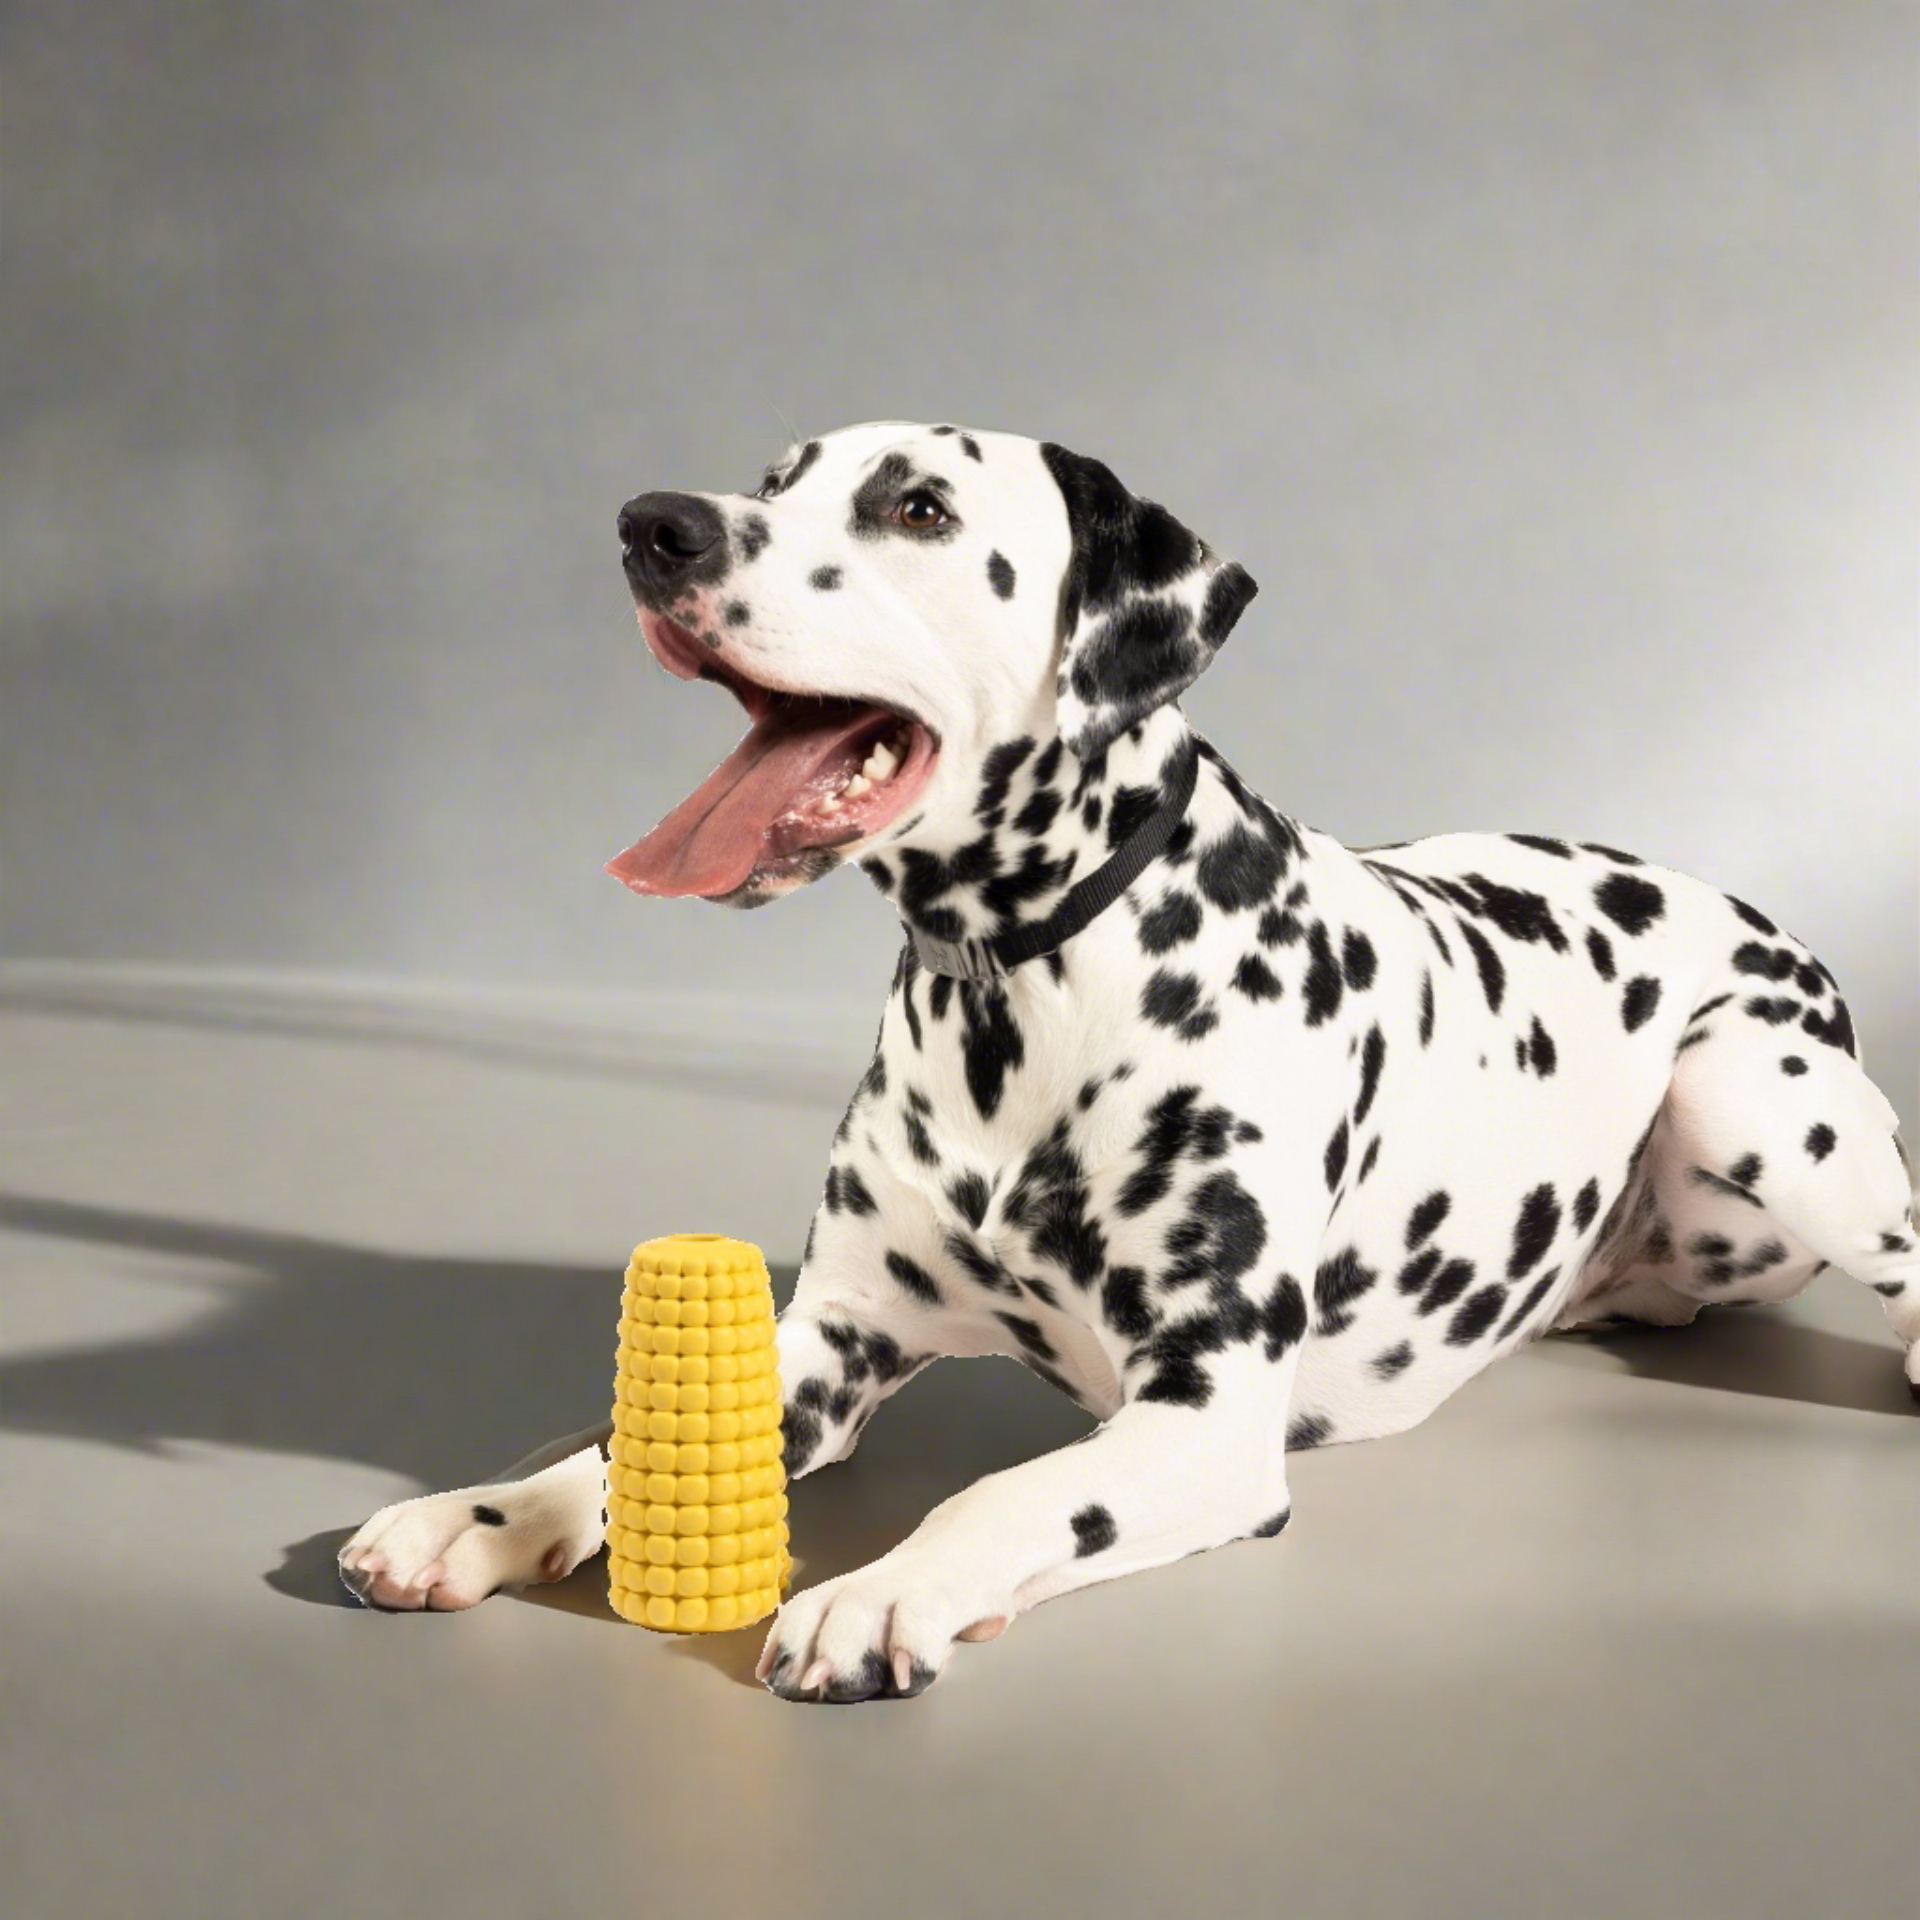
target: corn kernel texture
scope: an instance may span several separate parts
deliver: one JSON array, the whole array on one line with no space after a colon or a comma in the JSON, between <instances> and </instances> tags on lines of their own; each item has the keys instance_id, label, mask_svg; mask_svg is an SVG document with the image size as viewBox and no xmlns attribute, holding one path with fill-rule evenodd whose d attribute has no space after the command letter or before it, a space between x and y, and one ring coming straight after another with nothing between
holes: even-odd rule
<instances>
[{"instance_id":1,"label":"corn kernel texture","mask_svg":"<svg viewBox=\"0 0 1920 1920\"><path fill-rule=\"evenodd\" d=\"M691 1233L654 1239L636 1248L627 1271L619 1335L608 1502L609 1601L629 1621L668 1632L718 1631L749 1625L772 1614L791 1573L773 1304L767 1267L758 1247L721 1236Z\"/></svg>"}]
</instances>

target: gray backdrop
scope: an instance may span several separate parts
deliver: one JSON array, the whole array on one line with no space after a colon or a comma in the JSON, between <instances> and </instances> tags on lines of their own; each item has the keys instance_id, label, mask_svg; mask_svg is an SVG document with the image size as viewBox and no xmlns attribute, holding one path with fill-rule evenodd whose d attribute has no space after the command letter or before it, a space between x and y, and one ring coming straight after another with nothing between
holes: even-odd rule
<instances>
[{"instance_id":1,"label":"gray backdrop","mask_svg":"<svg viewBox=\"0 0 1920 1920\"><path fill-rule=\"evenodd\" d=\"M5 29L7 337L0 583L0 909L9 956L358 972L524 985L699 989L721 1008L769 995L869 1021L892 958L886 909L849 877L752 918L633 900L598 869L717 760L735 729L729 701L667 682L644 661L615 561L614 509L642 485L747 486L789 431L893 415L1040 432L1102 456L1252 569L1264 593L1189 707L1276 804L1358 843L1465 825L1559 831L1630 846L1762 902L1827 956L1854 1001L1877 1076L1916 1117L1915 308L1907 7L1656 4L901 6L170 4L10 7Z\"/></svg>"}]
</instances>

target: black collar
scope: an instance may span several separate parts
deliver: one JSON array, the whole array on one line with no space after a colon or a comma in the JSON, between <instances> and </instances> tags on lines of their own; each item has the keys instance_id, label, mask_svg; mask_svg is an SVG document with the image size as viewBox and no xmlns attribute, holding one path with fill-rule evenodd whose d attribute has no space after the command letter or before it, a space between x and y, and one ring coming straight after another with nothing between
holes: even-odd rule
<instances>
[{"instance_id":1,"label":"black collar","mask_svg":"<svg viewBox=\"0 0 1920 1920\"><path fill-rule=\"evenodd\" d=\"M963 980L1003 978L1017 966L1058 949L1119 898L1166 845L1190 803L1196 785L1199 759L1198 744L1191 741L1161 805L1105 863L1070 888L1046 918L996 934L953 942L938 940L909 925L909 936L922 967L929 972Z\"/></svg>"}]
</instances>

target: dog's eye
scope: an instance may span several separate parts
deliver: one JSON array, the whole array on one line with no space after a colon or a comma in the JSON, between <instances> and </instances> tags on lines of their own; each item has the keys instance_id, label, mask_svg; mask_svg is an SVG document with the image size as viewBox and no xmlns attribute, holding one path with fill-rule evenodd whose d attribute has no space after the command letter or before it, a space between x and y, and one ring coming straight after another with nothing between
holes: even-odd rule
<instances>
[{"instance_id":1,"label":"dog's eye","mask_svg":"<svg viewBox=\"0 0 1920 1920\"><path fill-rule=\"evenodd\" d=\"M770 499L778 489L780 476L774 469L768 469L763 475L761 482L750 497L764 501Z\"/></svg>"},{"instance_id":2,"label":"dog's eye","mask_svg":"<svg viewBox=\"0 0 1920 1920\"><path fill-rule=\"evenodd\" d=\"M895 520L904 529L919 533L933 532L948 524L952 517L938 496L922 488L904 495L894 509Z\"/></svg>"}]
</instances>

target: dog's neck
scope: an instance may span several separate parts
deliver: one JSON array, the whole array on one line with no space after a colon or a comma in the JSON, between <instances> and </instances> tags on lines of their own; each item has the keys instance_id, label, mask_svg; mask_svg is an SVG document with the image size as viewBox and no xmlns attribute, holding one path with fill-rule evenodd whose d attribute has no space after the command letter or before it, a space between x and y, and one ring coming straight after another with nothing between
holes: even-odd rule
<instances>
[{"instance_id":1,"label":"dog's neck","mask_svg":"<svg viewBox=\"0 0 1920 1920\"><path fill-rule=\"evenodd\" d=\"M1096 872L1158 811L1196 741L1177 707L1160 708L1092 757L1079 759L1059 740L1020 735L988 752L970 814L941 832L933 821L913 829L911 840L868 857L860 865L896 908L908 928L937 941L954 942L1007 933L1045 921L1073 885Z\"/></svg>"}]
</instances>

